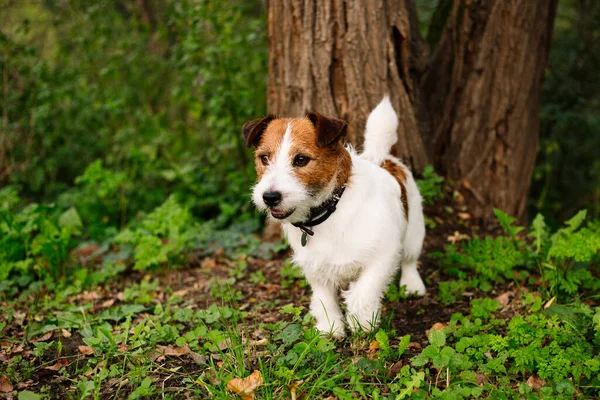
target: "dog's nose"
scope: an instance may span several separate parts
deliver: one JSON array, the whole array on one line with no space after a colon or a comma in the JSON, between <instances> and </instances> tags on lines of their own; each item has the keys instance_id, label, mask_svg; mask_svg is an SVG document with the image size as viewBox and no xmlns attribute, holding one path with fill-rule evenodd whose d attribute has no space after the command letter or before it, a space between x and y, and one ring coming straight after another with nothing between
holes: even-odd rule
<instances>
[{"instance_id":1,"label":"dog's nose","mask_svg":"<svg viewBox=\"0 0 600 400\"><path fill-rule=\"evenodd\" d=\"M265 192L263 195L263 199L266 205L270 207L273 207L279 204L281 201L282 196L280 192L276 191L273 191L269 192Z\"/></svg>"}]
</instances>

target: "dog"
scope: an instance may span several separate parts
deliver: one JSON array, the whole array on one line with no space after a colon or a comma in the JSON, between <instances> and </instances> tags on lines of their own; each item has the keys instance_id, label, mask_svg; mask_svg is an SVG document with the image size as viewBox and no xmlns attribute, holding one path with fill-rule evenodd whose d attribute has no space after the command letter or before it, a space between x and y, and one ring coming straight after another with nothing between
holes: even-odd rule
<instances>
[{"instance_id":1,"label":"dog","mask_svg":"<svg viewBox=\"0 0 600 400\"><path fill-rule=\"evenodd\" d=\"M370 331L379 325L381 300L400 266L402 270L400 285L405 285L408 294L423 295L427 291L417 269L417 260L420 254L425 234L422 200L417 186L409 169L389 152L397 140L398 118L387 95L368 117L365 133L364 150L360 155L350 146L341 143L348 129L344 121L311 112L304 118L278 118L271 115L245 123L242 130L247 147L254 146L257 182L252 191L252 199L258 209L267 212L269 217L279 222L293 250L293 261L300 266L312 290L310 310L316 321L316 329L337 338L345 337L344 316L337 299L340 289L346 306L346 320L351 331Z\"/></svg>"}]
</instances>

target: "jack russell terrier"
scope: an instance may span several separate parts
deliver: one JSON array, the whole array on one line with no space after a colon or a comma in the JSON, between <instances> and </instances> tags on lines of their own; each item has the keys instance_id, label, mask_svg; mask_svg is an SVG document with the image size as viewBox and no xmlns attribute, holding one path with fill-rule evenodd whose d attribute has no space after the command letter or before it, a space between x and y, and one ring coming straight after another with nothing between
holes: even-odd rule
<instances>
[{"instance_id":1,"label":"jack russell terrier","mask_svg":"<svg viewBox=\"0 0 600 400\"><path fill-rule=\"evenodd\" d=\"M316 320L316 329L339 338L344 336L344 318L338 302L338 294L341 289L347 311L346 320L352 331L373 329L379 322L382 297L398 269L402 265L400 284L405 286L409 294L425 295L425 287L417 269L417 260L420 254L425 233L421 195L410 171L399 159L390 155L391 147L397 142L398 118L387 95L368 117L365 135L364 151L360 154L340 142L347 132L347 123L312 112L304 118L280 118L269 116L244 123L243 133L247 146L255 146L255 162L258 182L253 189L252 199L258 209L265 211L274 219L282 223L282 228L294 252L293 259L301 268L312 289L311 312Z\"/></svg>"}]
</instances>

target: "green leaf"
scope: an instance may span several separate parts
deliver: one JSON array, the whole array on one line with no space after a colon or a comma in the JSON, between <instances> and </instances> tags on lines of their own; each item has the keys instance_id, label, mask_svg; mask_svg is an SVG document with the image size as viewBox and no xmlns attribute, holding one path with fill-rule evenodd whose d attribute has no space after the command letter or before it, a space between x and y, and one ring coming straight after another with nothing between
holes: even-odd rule
<instances>
[{"instance_id":1,"label":"green leaf","mask_svg":"<svg viewBox=\"0 0 600 400\"><path fill-rule=\"evenodd\" d=\"M407 334L408 335L403 336L398 345L398 356L402 356L408 346L410 342L411 336ZM600 316L600 313L597 315Z\"/></svg>"},{"instance_id":2,"label":"green leaf","mask_svg":"<svg viewBox=\"0 0 600 400\"><path fill-rule=\"evenodd\" d=\"M531 227L530 236L534 237L534 243L536 247L536 251L539 252L543 244L544 237L547 235L547 227L543 215L538 213L532 223Z\"/></svg>"},{"instance_id":3,"label":"green leaf","mask_svg":"<svg viewBox=\"0 0 600 400\"><path fill-rule=\"evenodd\" d=\"M301 326L297 324L291 324L282 330L280 337L282 339L283 343L287 345L291 344L299 339L303 334L303 330Z\"/></svg>"},{"instance_id":4,"label":"green leaf","mask_svg":"<svg viewBox=\"0 0 600 400\"><path fill-rule=\"evenodd\" d=\"M71 207L66 211L59 216L59 226L64 227L71 228L75 230L80 230L83 226L82 221L75 207Z\"/></svg>"},{"instance_id":5,"label":"green leaf","mask_svg":"<svg viewBox=\"0 0 600 400\"><path fill-rule=\"evenodd\" d=\"M379 329L375 336L375 338L379 345L381 350L385 353L388 353L390 348L389 345L389 338L387 334L384 330L380 329Z\"/></svg>"},{"instance_id":6,"label":"green leaf","mask_svg":"<svg viewBox=\"0 0 600 400\"><path fill-rule=\"evenodd\" d=\"M564 223L569 226L570 233L571 232L573 232L580 227L580 226L586 217L587 213L587 210L583 210L579 211L576 215Z\"/></svg>"},{"instance_id":7,"label":"green leaf","mask_svg":"<svg viewBox=\"0 0 600 400\"><path fill-rule=\"evenodd\" d=\"M42 396L30 391L23 391L18 393L18 400L38 400L42 399Z\"/></svg>"},{"instance_id":8,"label":"green leaf","mask_svg":"<svg viewBox=\"0 0 600 400\"><path fill-rule=\"evenodd\" d=\"M429 343L434 346L441 347L445 345L446 341L446 335L444 331L440 329L432 329L429 334L428 337Z\"/></svg>"}]
</instances>

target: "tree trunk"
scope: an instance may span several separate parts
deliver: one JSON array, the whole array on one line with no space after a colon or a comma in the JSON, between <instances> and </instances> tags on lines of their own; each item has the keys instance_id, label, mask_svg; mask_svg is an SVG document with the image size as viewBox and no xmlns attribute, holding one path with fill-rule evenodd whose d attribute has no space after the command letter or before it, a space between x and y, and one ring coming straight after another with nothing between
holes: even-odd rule
<instances>
[{"instance_id":1,"label":"tree trunk","mask_svg":"<svg viewBox=\"0 0 600 400\"><path fill-rule=\"evenodd\" d=\"M419 170L429 162L420 132L418 111L420 107L415 106L418 99L419 76L425 65L426 56L418 28L415 6L411 1L379 0L375 6L371 0L285 0L268 2L269 70L268 111L280 116L298 116L314 111L346 120L349 125L349 138L356 145L362 144L362 134L368 114L381 99L384 94L389 94L394 106L399 111L399 154Z\"/></svg>"},{"instance_id":2,"label":"tree trunk","mask_svg":"<svg viewBox=\"0 0 600 400\"><path fill-rule=\"evenodd\" d=\"M524 216L527 193L533 170L538 140L538 96L547 56L557 0L441 0L436 21L440 39L432 56L418 29L418 21L413 0L281 0L268 2L269 66L268 111L280 116L299 116L313 110L349 121L349 139L360 147L366 116L385 94L389 94L400 119L396 154L415 169L420 171L427 163L434 163L438 171L465 186L471 212L477 217L489 217L494 206L520 218Z\"/></svg>"},{"instance_id":3,"label":"tree trunk","mask_svg":"<svg viewBox=\"0 0 600 400\"><path fill-rule=\"evenodd\" d=\"M477 217L490 217L494 206L521 219L525 216L527 197L535 164L539 134L539 96L550 43L557 0L483 0L479 1L455 1L437 49L431 61L431 67L421 83L430 117L432 136L428 139L436 170L462 184L472 213Z\"/></svg>"}]
</instances>

